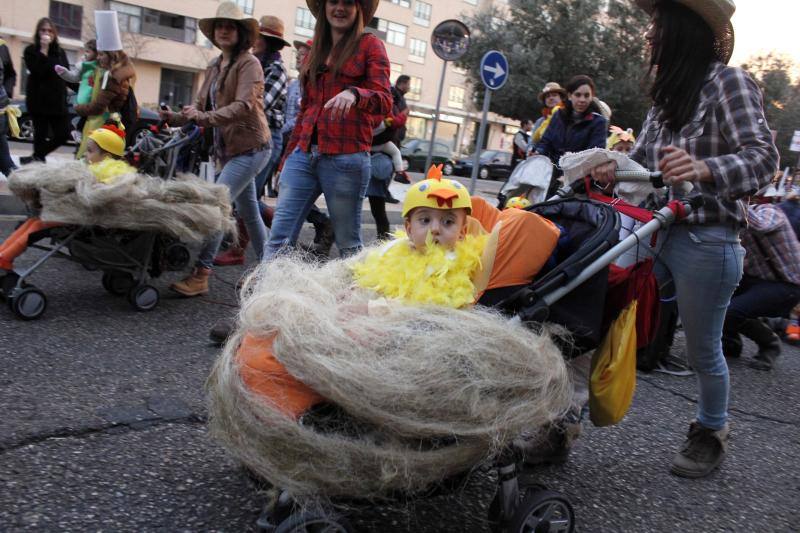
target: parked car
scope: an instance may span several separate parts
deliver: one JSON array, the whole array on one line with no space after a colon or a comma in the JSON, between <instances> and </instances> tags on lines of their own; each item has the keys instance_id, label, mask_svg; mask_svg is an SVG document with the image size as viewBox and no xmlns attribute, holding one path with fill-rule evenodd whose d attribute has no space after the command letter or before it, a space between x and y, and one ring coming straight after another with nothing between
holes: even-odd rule
<instances>
[{"instance_id":1,"label":"parked car","mask_svg":"<svg viewBox=\"0 0 800 533\"><path fill-rule=\"evenodd\" d=\"M24 98L22 99L15 99L11 101L11 105L15 105L19 107L21 115L18 119L20 134L19 138L12 138L9 131L9 139L17 141L32 142L34 130L32 118L28 113ZM160 120L157 112L141 106L139 119L133 130L128 137L128 145L137 140L149 130L150 126L158 124ZM69 96L68 108L70 123L71 133L77 123L78 116L74 111L74 106L75 94ZM71 134L68 141L71 143L73 138Z\"/></svg>"},{"instance_id":2,"label":"parked car","mask_svg":"<svg viewBox=\"0 0 800 533\"><path fill-rule=\"evenodd\" d=\"M478 177L481 179L487 179L504 180L508 178L511 172L511 160L512 154L508 152L496 150L485 150L480 154ZM474 156L463 158L455 160L454 174L460 176L471 176L474 160Z\"/></svg>"},{"instance_id":3,"label":"parked car","mask_svg":"<svg viewBox=\"0 0 800 533\"><path fill-rule=\"evenodd\" d=\"M409 139L401 147L401 153L403 161L403 165L406 170L414 172L425 172L428 170L424 168L430 145L430 141L419 139ZM435 142L432 157L432 164L443 164L442 173L448 176L452 174L454 165L451 150L445 143Z\"/></svg>"}]
</instances>

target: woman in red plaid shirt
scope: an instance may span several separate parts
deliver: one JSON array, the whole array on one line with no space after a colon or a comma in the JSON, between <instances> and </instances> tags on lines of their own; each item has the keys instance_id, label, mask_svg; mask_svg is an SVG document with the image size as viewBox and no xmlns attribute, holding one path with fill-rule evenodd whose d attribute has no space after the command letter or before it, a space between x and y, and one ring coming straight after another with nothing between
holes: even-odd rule
<instances>
[{"instance_id":1,"label":"woman in red plaid shirt","mask_svg":"<svg viewBox=\"0 0 800 533\"><path fill-rule=\"evenodd\" d=\"M376 11L379 0L307 0L307 4L317 18L312 48L301 69L303 96L301 107L287 150L288 155L281 173L279 199L264 257L268 259L284 248L295 244L307 214L320 194L324 194L333 226L337 246L341 256L351 255L362 249L361 230L361 209L371 171L369 154L373 130L391 110L392 103L389 80L390 66L384 46L378 38L363 30Z\"/></svg>"}]
</instances>

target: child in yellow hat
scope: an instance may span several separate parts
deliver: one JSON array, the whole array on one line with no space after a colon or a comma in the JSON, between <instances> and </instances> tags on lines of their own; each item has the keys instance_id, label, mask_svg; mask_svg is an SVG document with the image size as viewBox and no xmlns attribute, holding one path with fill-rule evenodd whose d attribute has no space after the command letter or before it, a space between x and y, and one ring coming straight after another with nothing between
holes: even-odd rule
<instances>
[{"instance_id":1,"label":"child in yellow hat","mask_svg":"<svg viewBox=\"0 0 800 533\"><path fill-rule=\"evenodd\" d=\"M137 171L122 159L125 148L125 135L123 130L113 124L107 124L95 130L90 134L84 159L88 163L88 168L99 183L107 184L112 182L115 178L122 175L136 172ZM13 271L13 261L26 250L29 244L29 237L34 233L62 225L56 222L43 222L39 217L35 216L28 219L7 238L0 246L0 270Z\"/></svg>"},{"instance_id":2,"label":"child in yellow hat","mask_svg":"<svg viewBox=\"0 0 800 533\"><path fill-rule=\"evenodd\" d=\"M462 183L441 177L441 167L432 167L427 179L412 186L407 192L402 212L405 231L396 233L396 239L368 254L364 260L353 265L354 279L358 286L376 291L383 296L410 303L431 304L458 308L473 305L485 290L529 283L551 255L559 236L559 231L554 224L534 213L518 209L498 210L480 197L471 197Z\"/></svg>"},{"instance_id":3,"label":"child in yellow hat","mask_svg":"<svg viewBox=\"0 0 800 533\"><path fill-rule=\"evenodd\" d=\"M630 154L636 141L635 137L631 128L624 130L617 126L611 126L609 130L610 134L607 140L607 149L610 150L622 152L626 154Z\"/></svg>"}]
</instances>

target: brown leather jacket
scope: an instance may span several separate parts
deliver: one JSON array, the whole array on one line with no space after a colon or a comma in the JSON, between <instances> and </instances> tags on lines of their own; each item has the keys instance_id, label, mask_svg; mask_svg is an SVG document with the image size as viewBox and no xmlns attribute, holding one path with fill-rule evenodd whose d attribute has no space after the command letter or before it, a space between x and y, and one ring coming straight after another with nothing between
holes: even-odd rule
<instances>
[{"instance_id":1,"label":"brown leather jacket","mask_svg":"<svg viewBox=\"0 0 800 533\"><path fill-rule=\"evenodd\" d=\"M216 99L216 110L210 110L209 92L214 79L221 75L220 68L221 56L213 60L206 71L204 81L196 99L196 108L201 112L196 121L200 126L220 128L226 153L217 155L220 160L224 161L241 154L260 148L269 143L270 134L263 108L264 76L261 65L257 58L247 51L239 55L231 66L221 92L217 86Z\"/></svg>"},{"instance_id":2,"label":"brown leather jacket","mask_svg":"<svg viewBox=\"0 0 800 533\"><path fill-rule=\"evenodd\" d=\"M125 59L123 63L113 68L102 77L103 85L95 98L89 104L75 105L75 111L79 116L86 117L99 115L107 111L111 113L119 111L125 103L133 80L135 76L135 69L129 59Z\"/></svg>"}]
</instances>

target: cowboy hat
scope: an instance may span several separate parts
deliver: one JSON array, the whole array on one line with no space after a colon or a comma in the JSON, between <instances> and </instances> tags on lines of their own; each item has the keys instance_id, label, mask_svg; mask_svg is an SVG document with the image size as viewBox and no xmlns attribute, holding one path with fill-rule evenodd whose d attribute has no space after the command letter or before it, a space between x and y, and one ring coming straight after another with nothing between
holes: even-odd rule
<instances>
[{"instance_id":1,"label":"cowboy hat","mask_svg":"<svg viewBox=\"0 0 800 533\"><path fill-rule=\"evenodd\" d=\"M293 44L294 48L298 49L303 48L307 48L310 50L312 47L313 41L309 39L309 40L304 41L298 40L294 40L292 44Z\"/></svg>"},{"instance_id":2,"label":"cowboy hat","mask_svg":"<svg viewBox=\"0 0 800 533\"><path fill-rule=\"evenodd\" d=\"M280 18L273 16L266 15L261 17L259 24L259 32L262 36L276 40L280 42L285 46L291 46L289 42L284 39L284 23Z\"/></svg>"},{"instance_id":3,"label":"cowboy hat","mask_svg":"<svg viewBox=\"0 0 800 533\"><path fill-rule=\"evenodd\" d=\"M218 7L215 17L201 19L198 23L201 32L216 46L214 38L214 23L218 20L229 20L241 25L249 38L248 48L253 45L259 33L259 25L257 20L251 17L246 17L240 8L233 2L223 2Z\"/></svg>"},{"instance_id":4,"label":"cowboy hat","mask_svg":"<svg viewBox=\"0 0 800 533\"><path fill-rule=\"evenodd\" d=\"M371 21L378 7L380 0L356 0L361 4L362 10L362 17L365 27ZM321 10L324 6L325 2L324 0L306 0L309 9L315 16L319 16Z\"/></svg>"},{"instance_id":5,"label":"cowboy hat","mask_svg":"<svg viewBox=\"0 0 800 533\"><path fill-rule=\"evenodd\" d=\"M539 94L538 98L540 102L544 103L544 99L547 94L555 92L560 94L564 101L567 97L567 93L565 89L560 86L557 82L548 82Z\"/></svg>"},{"instance_id":6,"label":"cowboy hat","mask_svg":"<svg viewBox=\"0 0 800 533\"><path fill-rule=\"evenodd\" d=\"M715 36L715 48L721 61L727 65L733 52L734 46L734 29L731 22L731 18L736 8L733 0L672 0L683 5L697 14L707 23ZM635 0L637 5L649 14L654 11L657 0Z\"/></svg>"}]
</instances>

